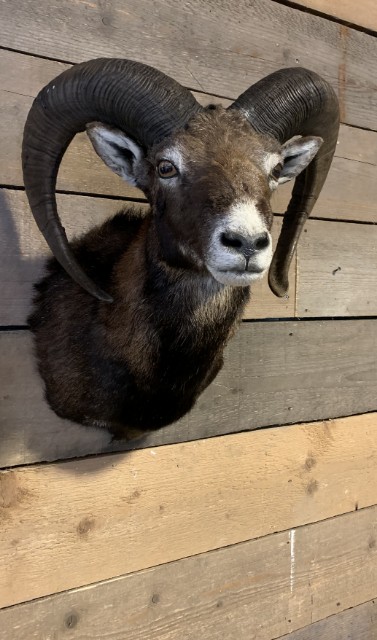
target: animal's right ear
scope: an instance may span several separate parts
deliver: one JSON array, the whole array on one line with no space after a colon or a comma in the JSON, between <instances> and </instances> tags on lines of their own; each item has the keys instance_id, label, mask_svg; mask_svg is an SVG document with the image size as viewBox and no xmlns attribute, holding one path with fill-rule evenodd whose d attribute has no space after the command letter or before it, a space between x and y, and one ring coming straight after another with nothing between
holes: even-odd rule
<instances>
[{"instance_id":1,"label":"animal's right ear","mask_svg":"<svg viewBox=\"0 0 377 640\"><path fill-rule=\"evenodd\" d=\"M96 152L99 156L110 169L133 186L137 186L136 176L135 174L138 166L144 157L144 153L141 147L130 138L125 135L122 131L114 127L97 122L87 123L86 130L89 138Z\"/></svg>"}]
</instances>

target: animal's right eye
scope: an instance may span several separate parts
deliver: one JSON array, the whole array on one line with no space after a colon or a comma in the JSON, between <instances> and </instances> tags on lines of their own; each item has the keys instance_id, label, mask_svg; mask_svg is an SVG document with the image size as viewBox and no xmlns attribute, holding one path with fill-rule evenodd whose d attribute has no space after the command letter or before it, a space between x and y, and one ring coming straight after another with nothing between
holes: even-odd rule
<instances>
[{"instance_id":1,"label":"animal's right eye","mask_svg":"<svg viewBox=\"0 0 377 640\"><path fill-rule=\"evenodd\" d=\"M166 160L161 160L158 164L157 168L158 174L161 178L166 179L174 177L178 174L178 170L176 168L170 161Z\"/></svg>"}]
</instances>

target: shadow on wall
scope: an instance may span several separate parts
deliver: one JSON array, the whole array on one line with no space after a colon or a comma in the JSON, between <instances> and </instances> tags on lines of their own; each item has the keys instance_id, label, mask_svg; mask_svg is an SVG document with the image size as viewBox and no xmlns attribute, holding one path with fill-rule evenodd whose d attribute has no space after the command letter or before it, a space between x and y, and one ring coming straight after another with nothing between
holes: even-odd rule
<instances>
[{"instance_id":1,"label":"shadow on wall","mask_svg":"<svg viewBox=\"0 0 377 640\"><path fill-rule=\"evenodd\" d=\"M28 223L33 224L33 220L28 221L25 217L26 199L25 192L18 190L0 190L0 241L1 291L0 326L26 326L26 319L32 294L32 285L42 272L43 250L38 252L39 247L29 248L31 234Z\"/></svg>"}]
</instances>

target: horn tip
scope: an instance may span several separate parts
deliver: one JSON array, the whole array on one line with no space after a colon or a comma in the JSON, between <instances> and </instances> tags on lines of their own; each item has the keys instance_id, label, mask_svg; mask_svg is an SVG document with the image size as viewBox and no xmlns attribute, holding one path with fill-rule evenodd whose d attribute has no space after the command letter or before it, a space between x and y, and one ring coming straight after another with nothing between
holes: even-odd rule
<instances>
[{"instance_id":1,"label":"horn tip","mask_svg":"<svg viewBox=\"0 0 377 640\"><path fill-rule=\"evenodd\" d=\"M289 298L288 292L289 290L289 282L287 277L283 274L273 274L270 272L268 280L269 286L272 291L276 297L283 298Z\"/></svg>"}]
</instances>

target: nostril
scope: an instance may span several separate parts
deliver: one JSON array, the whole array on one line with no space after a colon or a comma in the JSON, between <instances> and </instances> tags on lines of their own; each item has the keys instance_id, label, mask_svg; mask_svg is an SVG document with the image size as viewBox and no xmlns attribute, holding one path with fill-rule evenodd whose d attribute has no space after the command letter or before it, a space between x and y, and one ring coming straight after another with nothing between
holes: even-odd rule
<instances>
[{"instance_id":1,"label":"nostril","mask_svg":"<svg viewBox=\"0 0 377 640\"><path fill-rule=\"evenodd\" d=\"M221 238L221 243L226 247L236 248L237 249L241 249L243 245L243 242L241 238L236 233L232 232L223 232L221 235L220 240Z\"/></svg>"},{"instance_id":2,"label":"nostril","mask_svg":"<svg viewBox=\"0 0 377 640\"><path fill-rule=\"evenodd\" d=\"M240 253L246 257L249 257L254 254L262 251L268 247L270 243L270 238L268 232L263 232L249 236L238 232L228 230L221 233L220 238L221 244L227 248L232 249Z\"/></svg>"},{"instance_id":3,"label":"nostril","mask_svg":"<svg viewBox=\"0 0 377 640\"><path fill-rule=\"evenodd\" d=\"M256 251L260 251L268 247L269 245L269 238L268 234L265 232L260 234L254 238L254 243L255 249Z\"/></svg>"}]
</instances>

